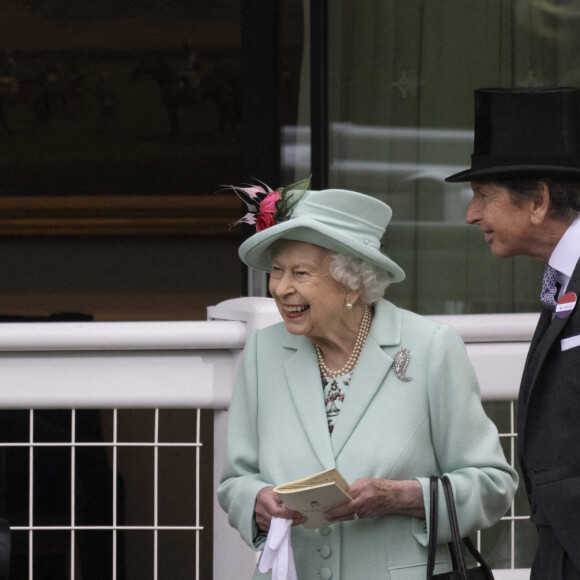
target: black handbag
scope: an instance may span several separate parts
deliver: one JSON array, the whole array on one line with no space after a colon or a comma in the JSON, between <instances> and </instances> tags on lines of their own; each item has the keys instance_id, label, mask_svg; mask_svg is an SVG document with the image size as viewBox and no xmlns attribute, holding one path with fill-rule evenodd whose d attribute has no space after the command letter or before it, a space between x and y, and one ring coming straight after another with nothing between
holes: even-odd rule
<instances>
[{"instance_id":1,"label":"black handbag","mask_svg":"<svg viewBox=\"0 0 580 580\"><path fill-rule=\"evenodd\" d=\"M452 536L452 540L449 544L453 567L452 571L437 574L433 574L437 541L438 511L438 484L439 478L431 475L430 482L430 519L429 542L427 573L427 580L494 580L491 569L468 537L461 541L454 498L450 481L445 475L440 479L444 490ZM472 568L467 568L462 549L464 544L480 565Z\"/></svg>"}]
</instances>

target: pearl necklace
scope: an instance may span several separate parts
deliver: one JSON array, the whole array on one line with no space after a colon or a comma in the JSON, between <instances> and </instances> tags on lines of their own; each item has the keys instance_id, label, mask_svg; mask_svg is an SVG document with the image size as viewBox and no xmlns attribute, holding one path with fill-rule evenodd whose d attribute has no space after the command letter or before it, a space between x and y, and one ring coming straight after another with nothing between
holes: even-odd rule
<instances>
[{"instance_id":1,"label":"pearl necklace","mask_svg":"<svg viewBox=\"0 0 580 580\"><path fill-rule=\"evenodd\" d=\"M370 329L372 318L372 312L370 307L366 305L353 350L347 362L342 368L336 371L331 370L325 363L321 349L316 344L315 346L318 363L322 376L331 377L338 377L346 374L354 370Z\"/></svg>"}]
</instances>

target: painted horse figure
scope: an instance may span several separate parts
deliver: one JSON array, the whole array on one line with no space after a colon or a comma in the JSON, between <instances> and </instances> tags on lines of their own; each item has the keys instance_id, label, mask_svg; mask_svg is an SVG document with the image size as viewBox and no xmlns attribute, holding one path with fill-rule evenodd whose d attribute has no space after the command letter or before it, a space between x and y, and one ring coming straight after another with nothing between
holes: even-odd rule
<instances>
[{"instance_id":1,"label":"painted horse figure","mask_svg":"<svg viewBox=\"0 0 580 580\"><path fill-rule=\"evenodd\" d=\"M162 60L142 58L133 73L133 78L149 76L156 82L159 92L161 101L167 113L172 136L179 136L182 132L179 111L184 107L194 106L209 101L215 105L219 116L219 132L224 132L229 124L234 127L238 124L238 108L235 104L239 98L239 92L236 93L236 87L227 81L218 77L210 77L202 78L200 82L192 84L189 80L187 74L182 75L177 72L168 64Z\"/></svg>"},{"instance_id":2,"label":"painted horse figure","mask_svg":"<svg viewBox=\"0 0 580 580\"><path fill-rule=\"evenodd\" d=\"M55 120L60 116L61 120L65 120L72 101L84 97L85 79L83 71L66 71L65 73L45 75L39 74L31 74L21 77L0 76L0 124L8 135L13 135L21 133L32 133L41 125Z\"/></svg>"}]
</instances>

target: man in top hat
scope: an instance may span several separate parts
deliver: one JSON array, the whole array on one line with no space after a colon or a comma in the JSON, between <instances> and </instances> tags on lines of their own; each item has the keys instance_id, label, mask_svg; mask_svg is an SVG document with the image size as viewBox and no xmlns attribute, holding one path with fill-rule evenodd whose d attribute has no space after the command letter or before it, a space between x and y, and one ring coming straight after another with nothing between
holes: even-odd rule
<instances>
[{"instance_id":1,"label":"man in top hat","mask_svg":"<svg viewBox=\"0 0 580 580\"><path fill-rule=\"evenodd\" d=\"M475 91L475 137L471 168L446 178L450 182L471 182L473 197L466 214L466 222L480 227L493 254L499 257L529 255L547 264L540 296L543 310L530 347L520 388L518 407L518 453L531 508L531 519L538 527L539 543L532 567L531 580L580 579L580 309L577 305L580 283L580 89L574 88L540 89L483 89Z\"/></svg>"}]
</instances>

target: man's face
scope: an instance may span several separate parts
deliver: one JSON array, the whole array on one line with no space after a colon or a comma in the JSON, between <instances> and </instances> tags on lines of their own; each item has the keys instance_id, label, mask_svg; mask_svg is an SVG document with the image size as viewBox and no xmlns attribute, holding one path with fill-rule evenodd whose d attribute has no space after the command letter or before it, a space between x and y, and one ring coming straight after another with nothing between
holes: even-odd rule
<instances>
[{"instance_id":1,"label":"man's face","mask_svg":"<svg viewBox=\"0 0 580 580\"><path fill-rule=\"evenodd\" d=\"M498 257L512 257L518 255L530 255L536 257L533 252L534 233L531 218L533 201L527 201L520 205L514 205L506 188L492 183L472 182L473 198L470 203L465 218L466 222L478 226L484 234L485 241L490 245L491 252Z\"/></svg>"}]
</instances>

